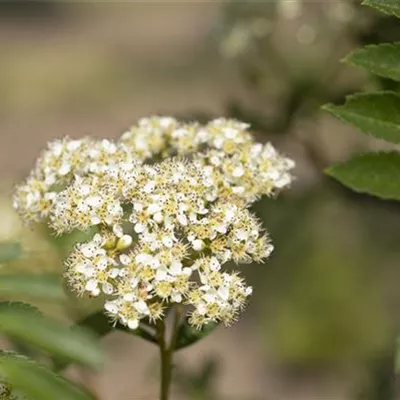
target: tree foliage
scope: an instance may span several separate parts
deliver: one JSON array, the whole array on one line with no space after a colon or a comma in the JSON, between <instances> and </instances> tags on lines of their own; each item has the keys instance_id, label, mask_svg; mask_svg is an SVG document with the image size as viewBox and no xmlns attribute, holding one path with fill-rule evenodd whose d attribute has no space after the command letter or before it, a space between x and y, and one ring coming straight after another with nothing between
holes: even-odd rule
<instances>
[{"instance_id":1,"label":"tree foliage","mask_svg":"<svg viewBox=\"0 0 400 400\"><path fill-rule=\"evenodd\" d=\"M400 98L399 93L387 90L375 92L359 93L347 97L345 103L341 105L328 104L323 107L339 119L355 127L361 132L393 144L400 144ZM390 200L400 201L400 154L398 150L383 152L373 152L353 156L350 160L327 167L326 173L353 190L359 192ZM344 61L354 66L363 68L373 75L398 82L400 81L400 43L383 43L369 46L356 50L346 57ZM400 18L400 2L396 0L364 0L363 4L374 8L386 14ZM381 387L377 399L393 398L392 392L384 394ZM396 370L400 371L400 353L397 349ZM391 366L393 363L390 356L386 358ZM389 370L389 374L385 373L385 377L392 375Z\"/></svg>"}]
</instances>

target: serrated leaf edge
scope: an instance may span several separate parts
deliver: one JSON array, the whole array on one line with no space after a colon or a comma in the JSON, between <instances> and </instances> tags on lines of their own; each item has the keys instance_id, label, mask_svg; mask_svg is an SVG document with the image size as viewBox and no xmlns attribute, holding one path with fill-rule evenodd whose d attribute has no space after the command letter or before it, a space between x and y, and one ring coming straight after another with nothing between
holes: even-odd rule
<instances>
[{"instance_id":1,"label":"serrated leaf edge","mask_svg":"<svg viewBox=\"0 0 400 400\"><path fill-rule=\"evenodd\" d=\"M362 53L366 53L370 50L378 49L387 48L395 49L393 48L399 47L399 57L400 55L400 42L395 42L391 43L371 44L355 50L350 53L340 60L343 62L353 66L362 68L367 70L375 75L380 76L386 77L395 81L399 81L382 73L374 72L372 67L364 65L364 63L355 62L354 57ZM397 69L391 68L386 68L390 71L397 71ZM398 70L400 75L400 64ZM378 92L373 92L376 93Z\"/></svg>"},{"instance_id":2,"label":"serrated leaf edge","mask_svg":"<svg viewBox=\"0 0 400 400\"><path fill-rule=\"evenodd\" d=\"M366 92L368 93L361 92L346 96L344 104L338 105L331 103L326 104L321 107L321 109L329 112L342 122L352 126L362 133L369 135L375 138L375 139L382 140L389 143L400 144L400 133L399 136L399 141L391 141L361 128L357 125L347 120L337 112L334 110L340 110L345 108L348 103L354 100L364 97L384 95L393 95L400 99L400 94L393 91L379 91L375 92ZM344 111L349 115L356 116L361 119L368 121L377 121L377 119L359 114L351 111ZM383 123L391 127L395 127L400 129L400 124L392 123L386 121Z\"/></svg>"},{"instance_id":3,"label":"serrated leaf edge","mask_svg":"<svg viewBox=\"0 0 400 400\"><path fill-rule=\"evenodd\" d=\"M364 190L361 190L351 187L343 182L343 181L333 174L332 173L333 169L339 166L343 166L348 163L358 158L365 156L375 156L393 154L400 155L399 151L380 151L376 152L365 152L353 154L349 160L339 162L335 163L324 169L324 173L339 182L344 186L357 193L365 194L385 200L396 200L393 198L370 193Z\"/></svg>"}]
</instances>

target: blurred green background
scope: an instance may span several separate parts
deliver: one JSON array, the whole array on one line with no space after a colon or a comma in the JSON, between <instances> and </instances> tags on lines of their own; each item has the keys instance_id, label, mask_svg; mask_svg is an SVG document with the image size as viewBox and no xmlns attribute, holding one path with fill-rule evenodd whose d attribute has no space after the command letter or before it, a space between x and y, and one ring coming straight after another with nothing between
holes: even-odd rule
<instances>
[{"instance_id":1,"label":"blurred green background","mask_svg":"<svg viewBox=\"0 0 400 400\"><path fill-rule=\"evenodd\" d=\"M0 2L0 166L1 172L0 241L22 241L24 259L0 267L4 271L14 268L32 271L62 270L62 258L74 239L56 240L42 228L24 228L11 208L10 195L13 184L25 176L47 141L62 136L117 137L140 117L156 114L203 121L218 116L234 117L251 123L259 141L270 141L297 162L294 188L275 199L261 200L254 207L272 236L276 251L265 265L246 265L241 269L255 289L252 302L239 323L230 329L222 328L201 343L178 354L173 399L218 400L284 400L341 399L388 400L396 399L396 380L392 371L396 335L399 330L400 206L349 192L323 175L323 169L333 162L346 159L351 152L385 148L386 144L359 135L320 110L320 104L341 101L349 92L393 85L338 62L352 49L367 43L400 40L400 24L363 7L353 0L301 1L164 1L140 2L26 2L20 1ZM155 399L157 391L156 348L117 332L104 340L108 361L103 374L93 375L81 370L69 371L79 380L85 382L105 400Z\"/></svg>"}]
</instances>

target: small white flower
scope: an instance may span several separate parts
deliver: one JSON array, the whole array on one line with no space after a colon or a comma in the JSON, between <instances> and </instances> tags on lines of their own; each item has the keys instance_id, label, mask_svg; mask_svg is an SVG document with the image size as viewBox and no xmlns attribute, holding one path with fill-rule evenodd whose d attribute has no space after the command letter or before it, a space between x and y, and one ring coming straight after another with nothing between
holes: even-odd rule
<instances>
[{"instance_id":1,"label":"small white flower","mask_svg":"<svg viewBox=\"0 0 400 400\"><path fill-rule=\"evenodd\" d=\"M108 260L106 256L102 256L96 264L97 268L100 270L105 270L107 268L108 264Z\"/></svg>"},{"instance_id":2,"label":"small white flower","mask_svg":"<svg viewBox=\"0 0 400 400\"><path fill-rule=\"evenodd\" d=\"M153 218L155 222L159 223L163 222L164 218L161 212L156 212L153 217Z\"/></svg>"},{"instance_id":3,"label":"small white flower","mask_svg":"<svg viewBox=\"0 0 400 400\"><path fill-rule=\"evenodd\" d=\"M93 293L97 292L98 288L98 282L94 279L92 279L88 281L85 287L85 291L86 290Z\"/></svg>"},{"instance_id":4,"label":"small white flower","mask_svg":"<svg viewBox=\"0 0 400 400\"><path fill-rule=\"evenodd\" d=\"M131 263L132 261L130 257L129 256L125 254L121 254L119 257L119 259L121 263L121 264L126 265L132 264Z\"/></svg>"},{"instance_id":5,"label":"small white flower","mask_svg":"<svg viewBox=\"0 0 400 400\"><path fill-rule=\"evenodd\" d=\"M101 218L97 216L92 216L91 219L91 224L93 225L97 225L101 223Z\"/></svg>"},{"instance_id":6,"label":"small white flower","mask_svg":"<svg viewBox=\"0 0 400 400\"><path fill-rule=\"evenodd\" d=\"M139 234L143 232L144 232L144 231L146 227L144 224L140 223L136 223L134 227L134 231Z\"/></svg>"},{"instance_id":7,"label":"small white flower","mask_svg":"<svg viewBox=\"0 0 400 400\"><path fill-rule=\"evenodd\" d=\"M229 298L229 289L227 287L223 286L221 286L218 290L218 295L225 301L227 301Z\"/></svg>"},{"instance_id":8,"label":"small white flower","mask_svg":"<svg viewBox=\"0 0 400 400\"><path fill-rule=\"evenodd\" d=\"M165 247L170 248L173 246L173 239L171 237L167 236L165 237L163 237L162 242L163 243Z\"/></svg>"},{"instance_id":9,"label":"small white flower","mask_svg":"<svg viewBox=\"0 0 400 400\"><path fill-rule=\"evenodd\" d=\"M216 297L215 293L214 293L210 291L210 292L205 293L203 297L206 302L209 303L214 303L216 301Z\"/></svg>"},{"instance_id":10,"label":"small white flower","mask_svg":"<svg viewBox=\"0 0 400 400\"><path fill-rule=\"evenodd\" d=\"M219 232L217 233L225 234L227 231L227 225L225 224L219 224L215 227L215 231Z\"/></svg>"},{"instance_id":11,"label":"small white flower","mask_svg":"<svg viewBox=\"0 0 400 400\"><path fill-rule=\"evenodd\" d=\"M154 191L155 186L155 182L153 181L149 181L149 183L148 181L144 187L143 186L143 191L148 194Z\"/></svg>"},{"instance_id":12,"label":"small white flower","mask_svg":"<svg viewBox=\"0 0 400 400\"><path fill-rule=\"evenodd\" d=\"M106 282L102 284L102 289L103 293L104 293L108 295L112 294L114 291L114 287L110 283Z\"/></svg>"},{"instance_id":13,"label":"small white flower","mask_svg":"<svg viewBox=\"0 0 400 400\"><path fill-rule=\"evenodd\" d=\"M135 309L142 314L146 315L150 312L149 311L147 304L142 300L135 302L134 305Z\"/></svg>"},{"instance_id":14,"label":"small white flower","mask_svg":"<svg viewBox=\"0 0 400 400\"><path fill-rule=\"evenodd\" d=\"M215 257L211 257L209 265L210 265L210 269L215 272L215 271L219 271L221 267L221 265L217 258Z\"/></svg>"},{"instance_id":15,"label":"small white flower","mask_svg":"<svg viewBox=\"0 0 400 400\"><path fill-rule=\"evenodd\" d=\"M244 172L244 168L241 166L239 167L235 167L232 173L233 176L237 178L241 178L239 177L243 176Z\"/></svg>"},{"instance_id":16,"label":"small white flower","mask_svg":"<svg viewBox=\"0 0 400 400\"><path fill-rule=\"evenodd\" d=\"M167 279L168 275L167 270L164 268L158 268L156 274L155 279L158 281L163 281Z\"/></svg>"},{"instance_id":17,"label":"small white flower","mask_svg":"<svg viewBox=\"0 0 400 400\"><path fill-rule=\"evenodd\" d=\"M150 254L144 253L140 253L136 255L135 260L137 263L145 265L149 265L153 260L153 258Z\"/></svg>"},{"instance_id":18,"label":"small white flower","mask_svg":"<svg viewBox=\"0 0 400 400\"><path fill-rule=\"evenodd\" d=\"M198 304L197 305L197 311L198 311L200 315L205 315L205 314L207 310L206 304L202 302Z\"/></svg>"},{"instance_id":19,"label":"small white flower","mask_svg":"<svg viewBox=\"0 0 400 400\"><path fill-rule=\"evenodd\" d=\"M130 286L134 289L138 286L139 282L140 281L136 278L132 278L130 282Z\"/></svg>"},{"instance_id":20,"label":"small white flower","mask_svg":"<svg viewBox=\"0 0 400 400\"><path fill-rule=\"evenodd\" d=\"M247 230L241 229L236 231L235 230L235 235L238 239L243 241L247 240L249 236L248 232L245 231Z\"/></svg>"},{"instance_id":21,"label":"small white flower","mask_svg":"<svg viewBox=\"0 0 400 400\"><path fill-rule=\"evenodd\" d=\"M89 244L84 245L81 247L81 251L84 256L88 258L92 258L95 254L95 248L93 244L91 243L87 243Z\"/></svg>"},{"instance_id":22,"label":"small white flower","mask_svg":"<svg viewBox=\"0 0 400 400\"><path fill-rule=\"evenodd\" d=\"M182 264L180 261L174 260L171 264L169 270L171 274L175 276L181 274L182 272Z\"/></svg>"},{"instance_id":23,"label":"small white flower","mask_svg":"<svg viewBox=\"0 0 400 400\"><path fill-rule=\"evenodd\" d=\"M77 266L76 271L81 273L87 278L93 277L95 273L95 269L92 264L87 265L82 263Z\"/></svg>"},{"instance_id":24,"label":"small white flower","mask_svg":"<svg viewBox=\"0 0 400 400\"><path fill-rule=\"evenodd\" d=\"M107 311L111 314L115 315L119 312L119 308L117 304L113 301L106 301L104 305L104 309Z\"/></svg>"},{"instance_id":25,"label":"small white flower","mask_svg":"<svg viewBox=\"0 0 400 400\"><path fill-rule=\"evenodd\" d=\"M131 302L136 299L136 297L134 293L130 292L131 293L126 293L123 295L123 299L124 301Z\"/></svg>"},{"instance_id":26,"label":"small white flower","mask_svg":"<svg viewBox=\"0 0 400 400\"><path fill-rule=\"evenodd\" d=\"M177 303L181 303L182 301L182 295L179 293L173 293L171 296L172 301L176 302Z\"/></svg>"},{"instance_id":27,"label":"small white flower","mask_svg":"<svg viewBox=\"0 0 400 400\"><path fill-rule=\"evenodd\" d=\"M185 214L178 214L177 219L177 220L181 225L186 226L187 226L188 222L187 218Z\"/></svg>"},{"instance_id":28,"label":"small white flower","mask_svg":"<svg viewBox=\"0 0 400 400\"><path fill-rule=\"evenodd\" d=\"M192 246L195 251L199 251L203 250L204 246L205 246L203 241L199 239L197 239L192 242Z\"/></svg>"},{"instance_id":29,"label":"small white flower","mask_svg":"<svg viewBox=\"0 0 400 400\"><path fill-rule=\"evenodd\" d=\"M127 325L130 329L134 330L138 328L139 324L139 323L138 319L130 319L127 321Z\"/></svg>"},{"instance_id":30,"label":"small white flower","mask_svg":"<svg viewBox=\"0 0 400 400\"><path fill-rule=\"evenodd\" d=\"M80 147L82 143L81 140L71 140L67 145L67 149L72 152L76 150Z\"/></svg>"},{"instance_id":31,"label":"small white flower","mask_svg":"<svg viewBox=\"0 0 400 400\"><path fill-rule=\"evenodd\" d=\"M79 194L83 197L85 197L89 195L91 191L91 186L87 184L81 184L79 188Z\"/></svg>"},{"instance_id":32,"label":"small white flower","mask_svg":"<svg viewBox=\"0 0 400 400\"><path fill-rule=\"evenodd\" d=\"M242 186L236 186L232 187L232 189L233 193L238 194L243 194L245 192L245 188Z\"/></svg>"},{"instance_id":33,"label":"small white flower","mask_svg":"<svg viewBox=\"0 0 400 400\"><path fill-rule=\"evenodd\" d=\"M230 222L234 219L235 215L235 211L234 208L230 207L226 210L225 214L225 218L224 218L226 222Z\"/></svg>"},{"instance_id":34,"label":"small white flower","mask_svg":"<svg viewBox=\"0 0 400 400\"><path fill-rule=\"evenodd\" d=\"M160 205L156 203L152 203L154 204L150 204L147 209L147 212L152 215L160 211L161 209Z\"/></svg>"},{"instance_id":35,"label":"small white flower","mask_svg":"<svg viewBox=\"0 0 400 400\"><path fill-rule=\"evenodd\" d=\"M108 272L108 276L112 279L114 279L120 275L120 273L121 269L120 271L118 268L113 268Z\"/></svg>"},{"instance_id":36,"label":"small white flower","mask_svg":"<svg viewBox=\"0 0 400 400\"><path fill-rule=\"evenodd\" d=\"M58 171L58 173L62 176L64 176L68 174L71 170L71 166L69 164L65 163L66 164L62 164Z\"/></svg>"},{"instance_id":37,"label":"small white flower","mask_svg":"<svg viewBox=\"0 0 400 400\"><path fill-rule=\"evenodd\" d=\"M114 233L117 237L121 238L122 237L124 233L123 234L123 229L121 225L117 225L117 224L112 227L113 234Z\"/></svg>"},{"instance_id":38,"label":"small white flower","mask_svg":"<svg viewBox=\"0 0 400 400\"><path fill-rule=\"evenodd\" d=\"M102 204L102 200L100 196L90 196L86 198L86 204L94 208L99 208Z\"/></svg>"},{"instance_id":39,"label":"small white flower","mask_svg":"<svg viewBox=\"0 0 400 400\"><path fill-rule=\"evenodd\" d=\"M118 240L117 245L117 249L122 250L126 249L127 248L131 245L133 241L132 236L125 234Z\"/></svg>"},{"instance_id":40,"label":"small white flower","mask_svg":"<svg viewBox=\"0 0 400 400\"><path fill-rule=\"evenodd\" d=\"M163 128L168 128L176 122L176 120L174 118L170 117L161 117L159 120L160 126Z\"/></svg>"},{"instance_id":41,"label":"small white flower","mask_svg":"<svg viewBox=\"0 0 400 400\"><path fill-rule=\"evenodd\" d=\"M93 238L92 242L97 245L100 246L102 245L103 241L103 239L101 235L97 233L96 233Z\"/></svg>"},{"instance_id":42,"label":"small white flower","mask_svg":"<svg viewBox=\"0 0 400 400\"><path fill-rule=\"evenodd\" d=\"M135 202L133 205L133 209L137 212L141 212L142 211L144 207L143 208L143 204Z\"/></svg>"}]
</instances>

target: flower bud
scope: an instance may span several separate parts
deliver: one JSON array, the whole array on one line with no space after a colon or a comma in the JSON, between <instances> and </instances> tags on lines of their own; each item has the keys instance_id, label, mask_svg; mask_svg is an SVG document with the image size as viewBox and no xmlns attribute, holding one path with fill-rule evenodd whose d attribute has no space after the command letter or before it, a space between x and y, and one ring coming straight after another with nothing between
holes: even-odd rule
<instances>
[{"instance_id":1,"label":"flower bud","mask_svg":"<svg viewBox=\"0 0 400 400\"><path fill-rule=\"evenodd\" d=\"M124 235L118 240L117 245L117 249L120 250L124 250L128 248L132 243L132 237L129 235Z\"/></svg>"},{"instance_id":2,"label":"flower bud","mask_svg":"<svg viewBox=\"0 0 400 400\"><path fill-rule=\"evenodd\" d=\"M104 244L104 248L110 250L115 248L117 242L117 238L113 236L110 236L105 242Z\"/></svg>"}]
</instances>

